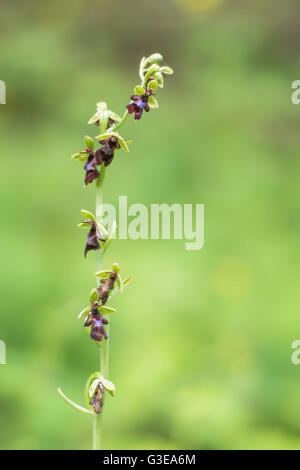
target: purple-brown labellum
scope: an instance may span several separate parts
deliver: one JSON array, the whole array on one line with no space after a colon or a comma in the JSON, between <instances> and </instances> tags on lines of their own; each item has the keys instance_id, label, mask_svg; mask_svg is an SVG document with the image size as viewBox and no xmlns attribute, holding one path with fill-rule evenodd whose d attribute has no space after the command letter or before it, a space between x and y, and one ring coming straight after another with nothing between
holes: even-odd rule
<instances>
[{"instance_id":1,"label":"purple-brown labellum","mask_svg":"<svg viewBox=\"0 0 300 470\"><path fill-rule=\"evenodd\" d=\"M95 167L97 163L95 157L95 153L91 152L84 166L85 171L86 169L85 179L85 181L84 179L86 185L90 183L99 177L100 175L99 171Z\"/></svg>"},{"instance_id":2,"label":"purple-brown labellum","mask_svg":"<svg viewBox=\"0 0 300 470\"><path fill-rule=\"evenodd\" d=\"M107 341L108 337L105 330L103 326L109 323L107 319L106 319L101 315L97 309L92 309L91 312L86 320L84 324L84 327L88 327L88 326L92 325L90 335L93 340L101 342L103 338L104 337Z\"/></svg>"},{"instance_id":3,"label":"purple-brown labellum","mask_svg":"<svg viewBox=\"0 0 300 470\"><path fill-rule=\"evenodd\" d=\"M114 157L114 153L115 149L120 149L121 147L116 136L112 136L107 139L103 140L100 140L99 143L103 145L95 154L96 162L97 160L97 165L101 165L103 162L105 167L107 167L112 161Z\"/></svg>"},{"instance_id":4,"label":"purple-brown labellum","mask_svg":"<svg viewBox=\"0 0 300 470\"><path fill-rule=\"evenodd\" d=\"M101 236L97 227L97 224L92 220L88 220L87 222L89 223L91 227L88 233L87 238L87 242L85 246L84 253L85 258L87 253L87 252L91 250L96 250L100 249L100 246L99 241L105 241Z\"/></svg>"},{"instance_id":5,"label":"purple-brown labellum","mask_svg":"<svg viewBox=\"0 0 300 470\"><path fill-rule=\"evenodd\" d=\"M84 166L85 171L86 169L85 182L86 185L90 183L99 178L100 174L96 167L102 165L103 162L106 168L112 161L114 157L114 153L115 149L120 149L121 147L116 136L112 136L107 139L98 141L103 146L95 152L90 151L85 153L89 153L88 159Z\"/></svg>"},{"instance_id":6,"label":"purple-brown labellum","mask_svg":"<svg viewBox=\"0 0 300 470\"><path fill-rule=\"evenodd\" d=\"M102 302L102 305L105 305L108 299L109 293L111 289L113 289L115 281L116 281L117 277L117 273L113 271L111 271L109 278L105 279L101 279L100 281L102 285L98 288L99 300L103 301Z\"/></svg>"},{"instance_id":7,"label":"purple-brown labellum","mask_svg":"<svg viewBox=\"0 0 300 470\"><path fill-rule=\"evenodd\" d=\"M148 99L150 95L152 95L153 90L150 88L142 95L132 95L130 99L134 102L127 105L127 109L129 113L130 114L134 113L134 119L137 120L141 119L143 112L144 111L148 112L150 111L150 107L148 103Z\"/></svg>"}]
</instances>

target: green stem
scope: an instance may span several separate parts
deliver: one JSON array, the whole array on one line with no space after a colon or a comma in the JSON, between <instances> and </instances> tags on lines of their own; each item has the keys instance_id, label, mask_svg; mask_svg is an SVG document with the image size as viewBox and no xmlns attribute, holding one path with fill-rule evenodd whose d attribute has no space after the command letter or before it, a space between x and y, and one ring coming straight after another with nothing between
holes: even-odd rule
<instances>
[{"instance_id":1,"label":"green stem","mask_svg":"<svg viewBox=\"0 0 300 470\"><path fill-rule=\"evenodd\" d=\"M103 185L105 177L106 168L103 163L100 170L100 175L96 183L96 221L101 224L102 215L103 191ZM100 358L99 360L100 372L104 377L108 376L108 340L103 340L103 341L99 348ZM92 446L93 450L100 450L101 434L101 414L95 414L93 418L93 433ZM96 271L100 271L103 267L103 254L102 250L98 250L96 260ZM107 328L108 337L109 336L109 332Z\"/></svg>"},{"instance_id":2,"label":"green stem","mask_svg":"<svg viewBox=\"0 0 300 470\"><path fill-rule=\"evenodd\" d=\"M94 414L93 419L93 429L92 446L92 450L100 450L101 436L101 420L100 415Z\"/></svg>"},{"instance_id":3,"label":"green stem","mask_svg":"<svg viewBox=\"0 0 300 470\"><path fill-rule=\"evenodd\" d=\"M121 120L122 121L120 121L112 126L107 130L107 132L111 132L114 131L122 126L125 122L129 114L127 108L126 110Z\"/></svg>"}]
</instances>

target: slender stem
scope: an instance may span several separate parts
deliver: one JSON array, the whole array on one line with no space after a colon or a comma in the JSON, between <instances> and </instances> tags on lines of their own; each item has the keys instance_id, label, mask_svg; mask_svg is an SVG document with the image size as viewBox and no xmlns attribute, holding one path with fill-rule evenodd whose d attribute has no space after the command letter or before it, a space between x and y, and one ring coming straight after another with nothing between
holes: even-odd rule
<instances>
[{"instance_id":1,"label":"slender stem","mask_svg":"<svg viewBox=\"0 0 300 470\"><path fill-rule=\"evenodd\" d=\"M101 434L101 420L100 415L94 414L93 419L93 429L92 446L92 450L100 450Z\"/></svg>"},{"instance_id":2,"label":"slender stem","mask_svg":"<svg viewBox=\"0 0 300 470\"><path fill-rule=\"evenodd\" d=\"M102 214L103 192L103 185L105 177L106 168L103 163L100 170L100 175L96 183L96 221L101 224ZM93 431L92 446L93 450L100 450L101 436L101 414L94 414L93 419ZM108 352L108 339L106 342L105 339L99 348L100 357L99 362L100 372L104 377L107 376ZM100 271L103 267L103 253L101 249L97 251L96 262L96 271Z\"/></svg>"},{"instance_id":3,"label":"slender stem","mask_svg":"<svg viewBox=\"0 0 300 470\"><path fill-rule=\"evenodd\" d=\"M126 120L129 114L127 108L121 120L121 121L118 122L109 128L107 132L109 132L114 131L122 126Z\"/></svg>"}]
</instances>

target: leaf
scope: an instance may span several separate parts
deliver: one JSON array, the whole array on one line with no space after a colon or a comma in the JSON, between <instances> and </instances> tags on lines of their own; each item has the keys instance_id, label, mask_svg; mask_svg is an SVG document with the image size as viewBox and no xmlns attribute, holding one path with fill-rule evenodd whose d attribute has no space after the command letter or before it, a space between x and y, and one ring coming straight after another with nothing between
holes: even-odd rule
<instances>
[{"instance_id":1,"label":"leaf","mask_svg":"<svg viewBox=\"0 0 300 470\"><path fill-rule=\"evenodd\" d=\"M77 317L77 319L79 319L83 316L88 314L89 313L91 309L90 306L85 307L82 311L81 311Z\"/></svg>"},{"instance_id":2,"label":"leaf","mask_svg":"<svg viewBox=\"0 0 300 470\"><path fill-rule=\"evenodd\" d=\"M141 95L145 94L146 90L145 92L145 89L140 86L136 86L134 89L134 94L137 95Z\"/></svg>"},{"instance_id":3,"label":"leaf","mask_svg":"<svg viewBox=\"0 0 300 470\"><path fill-rule=\"evenodd\" d=\"M98 292L96 288L93 288L90 293L90 303L92 304L97 301L98 301L98 296L99 298Z\"/></svg>"},{"instance_id":4,"label":"leaf","mask_svg":"<svg viewBox=\"0 0 300 470\"><path fill-rule=\"evenodd\" d=\"M81 212L88 220L94 220L92 221L96 222L95 216L90 212L86 210L82 209Z\"/></svg>"},{"instance_id":5,"label":"leaf","mask_svg":"<svg viewBox=\"0 0 300 470\"><path fill-rule=\"evenodd\" d=\"M99 309L100 313L105 314L110 314L116 312L116 309L111 307L106 306L104 305L105 306L100 306Z\"/></svg>"},{"instance_id":6,"label":"leaf","mask_svg":"<svg viewBox=\"0 0 300 470\"><path fill-rule=\"evenodd\" d=\"M167 75L172 75L174 73L173 69L167 66L162 66L160 69L162 73L166 74Z\"/></svg>"},{"instance_id":7,"label":"leaf","mask_svg":"<svg viewBox=\"0 0 300 470\"><path fill-rule=\"evenodd\" d=\"M149 106L153 109L157 109L159 106L157 101L154 97L150 95L148 99Z\"/></svg>"},{"instance_id":8,"label":"leaf","mask_svg":"<svg viewBox=\"0 0 300 470\"><path fill-rule=\"evenodd\" d=\"M87 148L88 148L92 150L94 150L94 142L92 138L88 136L85 136L85 140L84 138Z\"/></svg>"},{"instance_id":9,"label":"leaf","mask_svg":"<svg viewBox=\"0 0 300 470\"><path fill-rule=\"evenodd\" d=\"M116 392L116 388L115 384L111 381L107 379L102 376L100 377L100 381L103 385L106 390L113 396L115 396Z\"/></svg>"},{"instance_id":10,"label":"leaf","mask_svg":"<svg viewBox=\"0 0 300 470\"><path fill-rule=\"evenodd\" d=\"M74 154L70 157L74 160L77 160L83 162L88 158L88 154L85 152L78 152Z\"/></svg>"}]
</instances>

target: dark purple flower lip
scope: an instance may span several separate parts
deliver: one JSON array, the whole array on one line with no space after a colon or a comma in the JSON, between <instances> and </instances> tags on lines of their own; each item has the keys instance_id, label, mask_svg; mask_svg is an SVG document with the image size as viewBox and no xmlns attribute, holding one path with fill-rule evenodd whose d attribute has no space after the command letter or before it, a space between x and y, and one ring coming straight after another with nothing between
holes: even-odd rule
<instances>
[{"instance_id":1,"label":"dark purple flower lip","mask_svg":"<svg viewBox=\"0 0 300 470\"><path fill-rule=\"evenodd\" d=\"M130 114L134 113L134 119L137 120L141 119L143 112L143 111L148 112L150 111L150 107L148 101L150 95L151 97L153 90L150 88L146 90L146 92L142 95L132 95L130 99L134 102L126 106L129 113Z\"/></svg>"},{"instance_id":2,"label":"dark purple flower lip","mask_svg":"<svg viewBox=\"0 0 300 470\"><path fill-rule=\"evenodd\" d=\"M100 174L96 167L102 165L103 162L106 168L112 161L114 157L114 153L115 149L120 149L121 147L116 136L112 136L104 140L100 140L99 143L103 146L95 152L95 153L91 151L87 160L84 167L86 171L85 180L86 185L90 183L99 178Z\"/></svg>"},{"instance_id":3,"label":"dark purple flower lip","mask_svg":"<svg viewBox=\"0 0 300 470\"><path fill-rule=\"evenodd\" d=\"M113 289L115 281L117 280L117 274L115 271L111 271L110 276L106 279L100 279L100 283L101 283L100 287L98 288L99 300L103 301L102 302L102 305L105 305L108 299L109 294L112 289Z\"/></svg>"},{"instance_id":4,"label":"dark purple flower lip","mask_svg":"<svg viewBox=\"0 0 300 470\"><path fill-rule=\"evenodd\" d=\"M100 175L99 171L96 169L95 164L96 166L95 154L92 152L91 152L88 158L86 164L85 162L84 169L86 170L85 179L85 181L84 179L86 185L90 183L99 177Z\"/></svg>"},{"instance_id":5,"label":"dark purple flower lip","mask_svg":"<svg viewBox=\"0 0 300 470\"><path fill-rule=\"evenodd\" d=\"M93 306L92 305L91 311L89 315L84 324L84 327L88 327L88 326L92 325L90 335L93 340L100 342L102 341L103 337L104 337L107 341L108 337L105 330L103 325L107 325L109 323L108 320L103 317L100 313L98 309L99 308L93 308Z\"/></svg>"},{"instance_id":6,"label":"dark purple flower lip","mask_svg":"<svg viewBox=\"0 0 300 470\"><path fill-rule=\"evenodd\" d=\"M100 245L99 241L105 241L101 236L98 229L96 222L92 220L91 220L86 221L89 223L91 227L88 233L87 238L87 242L85 246L84 253L85 258L89 250L96 250L100 249Z\"/></svg>"}]
</instances>

